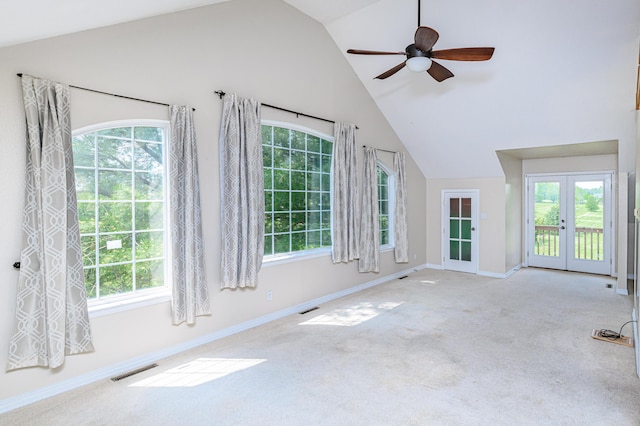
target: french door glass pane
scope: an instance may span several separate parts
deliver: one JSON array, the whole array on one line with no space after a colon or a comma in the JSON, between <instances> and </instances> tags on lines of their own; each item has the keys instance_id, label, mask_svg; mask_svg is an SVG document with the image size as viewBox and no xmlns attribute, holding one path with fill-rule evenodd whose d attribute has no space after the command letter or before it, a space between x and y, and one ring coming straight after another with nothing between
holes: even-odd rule
<instances>
[{"instance_id":1,"label":"french door glass pane","mask_svg":"<svg viewBox=\"0 0 640 426\"><path fill-rule=\"evenodd\" d=\"M575 258L580 259L604 261L604 240L603 236L604 224L604 210L603 206L604 192L604 183L601 179L596 181L589 181L575 182L574 194L575 228Z\"/></svg>"},{"instance_id":2,"label":"french door glass pane","mask_svg":"<svg viewBox=\"0 0 640 426\"><path fill-rule=\"evenodd\" d=\"M558 257L560 252L559 242L560 210L560 182L535 182L534 189L535 202L534 207L535 233L535 254L541 256L549 256Z\"/></svg>"}]
</instances>

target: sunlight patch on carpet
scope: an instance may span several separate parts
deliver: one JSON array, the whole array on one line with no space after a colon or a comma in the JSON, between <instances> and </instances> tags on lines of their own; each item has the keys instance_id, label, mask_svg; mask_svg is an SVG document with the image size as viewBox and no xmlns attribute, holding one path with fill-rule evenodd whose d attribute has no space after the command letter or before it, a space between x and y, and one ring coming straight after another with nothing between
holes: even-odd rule
<instances>
[{"instance_id":1,"label":"sunlight patch on carpet","mask_svg":"<svg viewBox=\"0 0 640 426\"><path fill-rule=\"evenodd\" d=\"M193 387L257 365L267 361L264 359L235 359L213 358L200 358L174 368L139 381L130 385L132 387Z\"/></svg>"},{"instance_id":2,"label":"sunlight patch on carpet","mask_svg":"<svg viewBox=\"0 0 640 426\"><path fill-rule=\"evenodd\" d=\"M322 325L345 326L355 326L374 318L381 314L389 311L403 304L405 302L386 302L378 304L374 304L369 302L364 302L345 308L336 309L330 312L323 314L301 323L299 325Z\"/></svg>"}]
</instances>

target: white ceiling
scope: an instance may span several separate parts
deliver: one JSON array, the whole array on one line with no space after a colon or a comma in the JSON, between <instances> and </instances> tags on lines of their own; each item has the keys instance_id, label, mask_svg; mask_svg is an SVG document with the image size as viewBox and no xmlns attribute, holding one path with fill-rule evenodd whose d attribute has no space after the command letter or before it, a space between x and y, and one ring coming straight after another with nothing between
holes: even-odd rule
<instances>
[{"instance_id":1,"label":"white ceiling","mask_svg":"<svg viewBox=\"0 0 640 426\"><path fill-rule=\"evenodd\" d=\"M633 109L640 35L640 0L532 0L515 2L511 0L422 0L421 24L435 28L441 35L434 49L493 45L496 49L492 60L484 62L441 61L456 76L439 84L424 73L414 74L405 69L386 80L372 80L375 76L402 61L403 56L378 56L344 55L425 175L440 177L470 177L499 176L502 172L494 151L584 143L588 153L593 153L591 142L619 140L635 136L635 117L631 130L628 117L634 117ZM0 8L0 47L230 0L21 0L3 4ZM323 24L342 52L349 48L399 51L412 42L417 23L417 0L283 0ZM632 163L633 152L625 152L623 157ZM575 146L571 153L581 153Z\"/></svg>"}]
</instances>

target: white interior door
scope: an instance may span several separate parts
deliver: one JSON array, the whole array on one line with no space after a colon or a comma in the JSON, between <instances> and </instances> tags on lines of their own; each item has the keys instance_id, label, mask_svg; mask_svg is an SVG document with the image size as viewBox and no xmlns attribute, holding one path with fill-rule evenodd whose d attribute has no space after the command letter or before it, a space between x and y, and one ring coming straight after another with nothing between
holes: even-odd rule
<instances>
[{"instance_id":1,"label":"white interior door","mask_svg":"<svg viewBox=\"0 0 640 426\"><path fill-rule=\"evenodd\" d=\"M442 194L443 204L442 216L443 226L442 252L444 269L464 272L477 273L478 269L478 243L477 216L479 192L475 190L461 191L449 191L445 190Z\"/></svg>"},{"instance_id":2,"label":"white interior door","mask_svg":"<svg viewBox=\"0 0 640 426\"><path fill-rule=\"evenodd\" d=\"M589 175L585 174L546 176L532 176L527 178L528 202L527 231L527 246L528 264L532 266L610 275L612 262L611 245L612 218L611 213L611 173Z\"/></svg>"}]
</instances>

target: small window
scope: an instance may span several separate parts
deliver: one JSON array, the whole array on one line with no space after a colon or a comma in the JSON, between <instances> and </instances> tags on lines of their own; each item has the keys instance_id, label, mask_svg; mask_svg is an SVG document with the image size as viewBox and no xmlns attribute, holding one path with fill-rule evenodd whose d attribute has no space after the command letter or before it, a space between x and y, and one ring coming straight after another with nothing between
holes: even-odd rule
<instances>
[{"instance_id":1,"label":"small window","mask_svg":"<svg viewBox=\"0 0 640 426\"><path fill-rule=\"evenodd\" d=\"M166 122L153 122L144 124L119 122L117 126L106 125L75 133L73 139L73 149L81 240L87 297L91 302L120 295L137 295L151 289L165 289L166 190L165 180L166 156L165 145L169 126Z\"/></svg>"},{"instance_id":2,"label":"small window","mask_svg":"<svg viewBox=\"0 0 640 426\"><path fill-rule=\"evenodd\" d=\"M265 235L264 252L265 256L271 256L303 252L331 247L331 164L333 149L333 142L332 138L301 129L290 128L285 126L265 123L262 127L263 158L265 191Z\"/></svg>"},{"instance_id":3,"label":"small window","mask_svg":"<svg viewBox=\"0 0 640 426\"><path fill-rule=\"evenodd\" d=\"M379 162L377 168L378 192L379 214L380 242L380 246L393 246L394 242L393 225L394 188L393 181L393 174L383 164Z\"/></svg>"}]
</instances>

